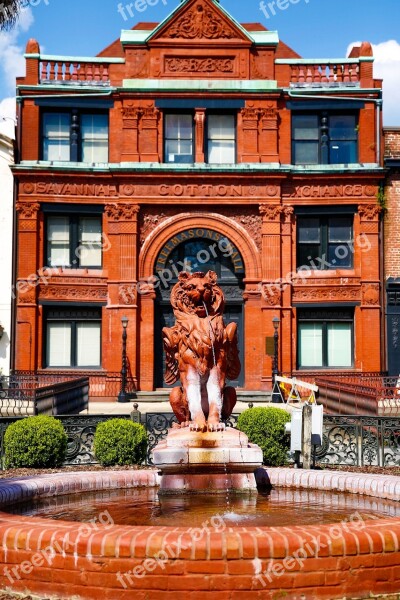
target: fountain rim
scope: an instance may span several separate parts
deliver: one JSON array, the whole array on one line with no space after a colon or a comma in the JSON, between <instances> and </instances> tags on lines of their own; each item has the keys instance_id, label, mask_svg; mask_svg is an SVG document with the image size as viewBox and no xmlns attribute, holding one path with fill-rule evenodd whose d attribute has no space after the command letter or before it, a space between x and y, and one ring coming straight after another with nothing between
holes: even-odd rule
<instances>
[{"instance_id":1,"label":"fountain rim","mask_svg":"<svg viewBox=\"0 0 400 600\"><path fill-rule=\"evenodd\" d=\"M75 471L51 473L0 479L0 527L2 518L24 521L38 520L38 524L42 523L51 524L55 527L61 523L67 523L79 529L85 522L53 520L47 517L14 515L6 512L6 507L10 504L53 497L57 495L70 495L109 490L151 488L158 488L161 477L156 469L123 470ZM368 474L359 472L335 471L300 470L284 467L263 467L268 474L272 486L279 488L332 492L339 492L379 498L381 500L400 501L400 475ZM387 522L400 523L400 517L383 517L367 521L373 524ZM146 525L142 526L126 525L123 529L155 530L158 526ZM171 526L162 526L163 531L190 531L190 527ZM304 530L316 525L300 526L296 525L292 527ZM253 529L268 530L268 526L258 526ZM229 528L243 528L243 525L230 525ZM328 523L320 527L329 527L333 525ZM112 525L117 529L121 529L120 525ZM246 530L251 530L253 526L246 526ZM112 532L112 528L108 527L107 532ZM282 527L274 527L275 531Z\"/></svg>"}]
</instances>

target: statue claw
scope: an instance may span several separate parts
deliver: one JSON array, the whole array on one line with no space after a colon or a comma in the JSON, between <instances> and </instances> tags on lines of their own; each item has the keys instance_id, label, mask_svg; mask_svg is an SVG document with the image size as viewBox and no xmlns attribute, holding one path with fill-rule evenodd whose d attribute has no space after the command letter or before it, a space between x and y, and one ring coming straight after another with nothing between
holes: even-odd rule
<instances>
[{"instance_id":1,"label":"statue claw","mask_svg":"<svg viewBox=\"0 0 400 600\"><path fill-rule=\"evenodd\" d=\"M191 431L202 432L206 429L206 423L202 421L194 421L188 424Z\"/></svg>"},{"instance_id":2,"label":"statue claw","mask_svg":"<svg viewBox=\"0 0 400 600\"><path fill-rule=\"evenodd\" d=\"M207 428L209 432L213 432L224 431L226 427L224 423L217 421L219 422L210 422L210 420L207 424Z\"/></svg>"}]
</instances>

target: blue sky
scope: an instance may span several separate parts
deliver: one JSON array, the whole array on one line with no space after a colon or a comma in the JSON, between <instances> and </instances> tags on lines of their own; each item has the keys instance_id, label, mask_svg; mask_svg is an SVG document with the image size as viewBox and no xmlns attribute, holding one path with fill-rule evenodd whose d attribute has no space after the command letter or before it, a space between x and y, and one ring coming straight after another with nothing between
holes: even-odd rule
<instances>
[{"instance_id":1,"label":"blue sky","mask_svg":"<svg viewBox=\"0 0 400 600\"><path fill-rule=\"evenodd\" d=\"M398 84L400 77L400 0L264 0L265 9L261 12L259 0L221 0L221 4L240 22L258 21L270 29L278 30L280 38L305 58L344 57L350 44L366 40L373 43L376 57L376 76L385 77L385 91L386 99L384 112L386 124L400 125L400 92ZM24 10L19 23L13 31L0 34L0 116L12 116L13 81L15 76L23 74L24 66L23 54L27 40L32 36L40 42L42 52L59 55L91 56L96 54L120 35L120 29L130 28L138 21L160 21L179 4L181 0L151 0L152 6L145 0L136 0L144 10L136 11L135 0L122 0L121 4L124 9L118 12L118 0L55 0L30 0L30 6ZM133 18L125 7L132 3Z\"/></svg>"}]
</instances>

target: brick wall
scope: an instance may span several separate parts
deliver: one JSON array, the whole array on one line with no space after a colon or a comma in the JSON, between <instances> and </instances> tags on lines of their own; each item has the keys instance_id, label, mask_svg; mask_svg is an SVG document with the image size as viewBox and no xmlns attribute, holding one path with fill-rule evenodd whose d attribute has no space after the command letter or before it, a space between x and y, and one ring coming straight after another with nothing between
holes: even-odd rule
<instances>
[{"instance_id":1,"label":"brick wall","mask_svg":"<svg viewBox=\"0 0 400 600\"><path fill-rule=\"evenodd\" d=\"M387 211L385 217L384 249L385 257L385 278L392 277L396 278L400 277L400 177L400 170L397 168L393 168L388 176L386 183L386 197ZM400 159L400 128L385 129L385 155L386 159Z\"/></svg>"}]
</instances>

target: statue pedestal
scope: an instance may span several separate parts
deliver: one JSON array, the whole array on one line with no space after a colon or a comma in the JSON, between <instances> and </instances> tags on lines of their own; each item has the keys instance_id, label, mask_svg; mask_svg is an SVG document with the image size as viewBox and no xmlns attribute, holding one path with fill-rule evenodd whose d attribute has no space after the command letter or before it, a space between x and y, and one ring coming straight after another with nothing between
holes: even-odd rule
<instances>
[{"instance_id":1,"label":"statue pedestal","mask_svg":"<svg viewBox=\"0 0 400 600\"><path fill-rule=\"evenodd\" d=\"M204 493L212 494L235 493L256 493L257 489L254 473L256 469L262 465L262 451L256 444L250 444L246 435L235 429L229 428L224 431L199 433L186 429L170 429L166 439L159 443L153 450L153 463L160 469L162 476L159 494L166 495L189 493L199 494Z\"/></svg>"}]
</instances>

